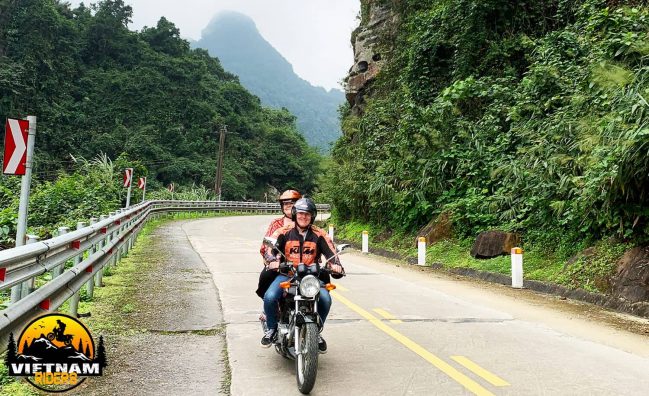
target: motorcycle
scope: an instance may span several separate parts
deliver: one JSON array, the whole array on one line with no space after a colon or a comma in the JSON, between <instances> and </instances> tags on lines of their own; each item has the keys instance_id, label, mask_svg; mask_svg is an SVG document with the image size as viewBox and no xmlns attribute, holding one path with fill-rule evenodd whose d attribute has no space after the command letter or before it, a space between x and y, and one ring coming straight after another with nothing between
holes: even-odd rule
<instances>
[{"instance_id":1,"label":"motorcycle","mask_svg":"<svg viewBox=\"0 0 649 396\"><path fill-rule=\"evenodd\" d=\"M284 256L284 262L280 262L279 273L289 276L289 280L283 282L279 285L284 289L284 296L279 303L279 318L276 338L274 344L276 351L285 358L294 360L298 390L303 394L307 394L312 390L316 380L319 351L318 346L319 333L322 327L321 319L317 312L317 306L321 287L319 276L321 272L332 273L325 265L332 259L342 254L351 245L343 244L336 247L336 254L326 261L322 266L318 263L308 266L301 263L295 268ZM266 237L263 242L271 249L275 249L277 240ZM268 329L263 314L260 318L264 332ZM329 291L336 289L334 284L330 283L324 286Z\"/></svg>"}]
</instances>

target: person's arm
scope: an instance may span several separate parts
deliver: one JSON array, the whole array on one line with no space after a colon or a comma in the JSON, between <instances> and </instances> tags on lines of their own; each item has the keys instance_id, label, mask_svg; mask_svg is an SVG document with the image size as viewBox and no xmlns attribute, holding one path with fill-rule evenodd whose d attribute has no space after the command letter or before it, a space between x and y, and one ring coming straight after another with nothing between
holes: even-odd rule
<instances>
[{"instance_id":1,"label":"person's arm","mask_svg":"<svg viewBox=\"0 0 649 396\"><path fill-rule=\"evenodd\" d=\"M268 258L270 255L268 251L267 246L262 242L260 249L260 253L262 257L264 260L264 264L268 264ZM272 236L275 231L276 231L278 227L276 227L276 222L275 220L270 223L270 224L264 236L264 237L268 237Z\"/></svg>"},{"instance_id":2,"label":"person's arm","mask_svg":"<svg viewBox=\"0 0 649 396\"><path fill-rule=\"evenodd\" d=\"M282 260L282 256L278 252L284 252L286 243L286 237L283 233L277 236L277 242L276 247L271 251L270 258L267 262L267 269L273 270L277 270L279 267L280 260Z\"/></svg>"},{"instance_id":3,"label":"person's arm","mask_svg":"<svg viewBox=\"0 0 649 396\"><path fill-rule=\"evenodd\" d=\"M318 238L318 246L319 250L327 259L327 267L331 268L332 272L332 276L337 279L343 276L345 272L340 261L338 256L330 260L330 258L336 255L336 251L332 241L325 233L321 233Z\"/></svg>"}]
</instances>

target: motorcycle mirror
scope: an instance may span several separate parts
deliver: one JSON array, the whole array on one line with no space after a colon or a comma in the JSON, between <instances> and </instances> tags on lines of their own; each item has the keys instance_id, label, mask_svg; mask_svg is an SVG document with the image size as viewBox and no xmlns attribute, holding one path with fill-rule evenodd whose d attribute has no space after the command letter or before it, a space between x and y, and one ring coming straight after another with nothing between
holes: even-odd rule
<instances>
[{"instance_id":1,"label":"motorcycle mirror","mask_svg":"<svg viewBox=\"0 0 649 396\"><path fill-rule=\"evenodd\" d=\"M265 245L270 248L274 248L276 246L277 240L277 239L269 237L264 237L263 241L264 245Z\"/></svg>"},{"instance_id":2,"label":"motorcycle mirror","mask_svg":"<svg viewBox=\"0 0 649 396\"><path fill-rule=\"evenodd\" d=\"M339 255L344 254L349 247L351 247L351 245L349 244L340 244L336 246L336 250Z\"/></svg>"}]
</instances>

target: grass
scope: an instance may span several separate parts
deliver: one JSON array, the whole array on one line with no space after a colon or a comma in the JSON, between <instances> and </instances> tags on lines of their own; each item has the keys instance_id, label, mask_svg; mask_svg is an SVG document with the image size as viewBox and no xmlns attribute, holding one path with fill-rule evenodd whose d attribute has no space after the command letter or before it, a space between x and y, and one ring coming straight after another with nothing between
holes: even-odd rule
<instances>
[{"instance_id":1,"label":"grass","mask_svg":"<svg viewBox=\"0 0 649 396\"><path fill-rule=\"evenodd\" d=\"M569 247L556 245L556 251L546 245L524 244L524 279L542 281L604 294L611 292L611 278L615 272L617 262L624 252L633 246L611 239L605 239L593 245L594 254L590 257L580 257L571 265L566 264L571 255ZM441 265L443 269L466 268L508 275L511 275L511 257L506 255L488 259L475 259L469 254L474 240L466 239L449 239L440 241L427 247L426 258L426 265ZM398 254L406 259L417 257L416 234L390 230L359 222L349 222L335 227L335 239L342 239L360 244L362 232L368 230L370 247L378 248Z\"/></svg>"},{"instance_id":2,"label":"grass","mask_svg":"<svg viewBox=\"0 0 649 396\"><path fill-rule=\"evenodd\" d=\"M4 363L4 357L3 361L0 365L0 396L36 396L40 394L32 386L21 380L8 376L8 370Z\"/></svg>"}]
</instances>

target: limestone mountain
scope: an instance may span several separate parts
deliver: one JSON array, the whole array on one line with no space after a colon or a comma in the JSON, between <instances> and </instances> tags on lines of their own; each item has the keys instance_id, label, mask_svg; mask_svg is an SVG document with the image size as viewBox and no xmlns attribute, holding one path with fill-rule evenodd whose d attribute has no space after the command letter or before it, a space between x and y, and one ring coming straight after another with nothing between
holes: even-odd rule
<instances>
[{"instance_id":1,"label":"limestone mountain","mask_svg":"<svg viewBox=\"0 0 649 396\"><path fill-rule=\"evenodd\" d=\"M192 45L208 50L212 56L218 57L225 69L239 76L242 85L259 97L264 105L277 108L285 107L297 117L297 126L310 145L328 150L330 142L334 141L341 135L337 109L344 100L344 94L338 90L327 91L321 87L316 87L298 76L294 71L292 66L274 47L262 37L253 20L247 16L236 12L229 11L217 14L203 31L201 39Z\"/></svg>"}]
</instances>

